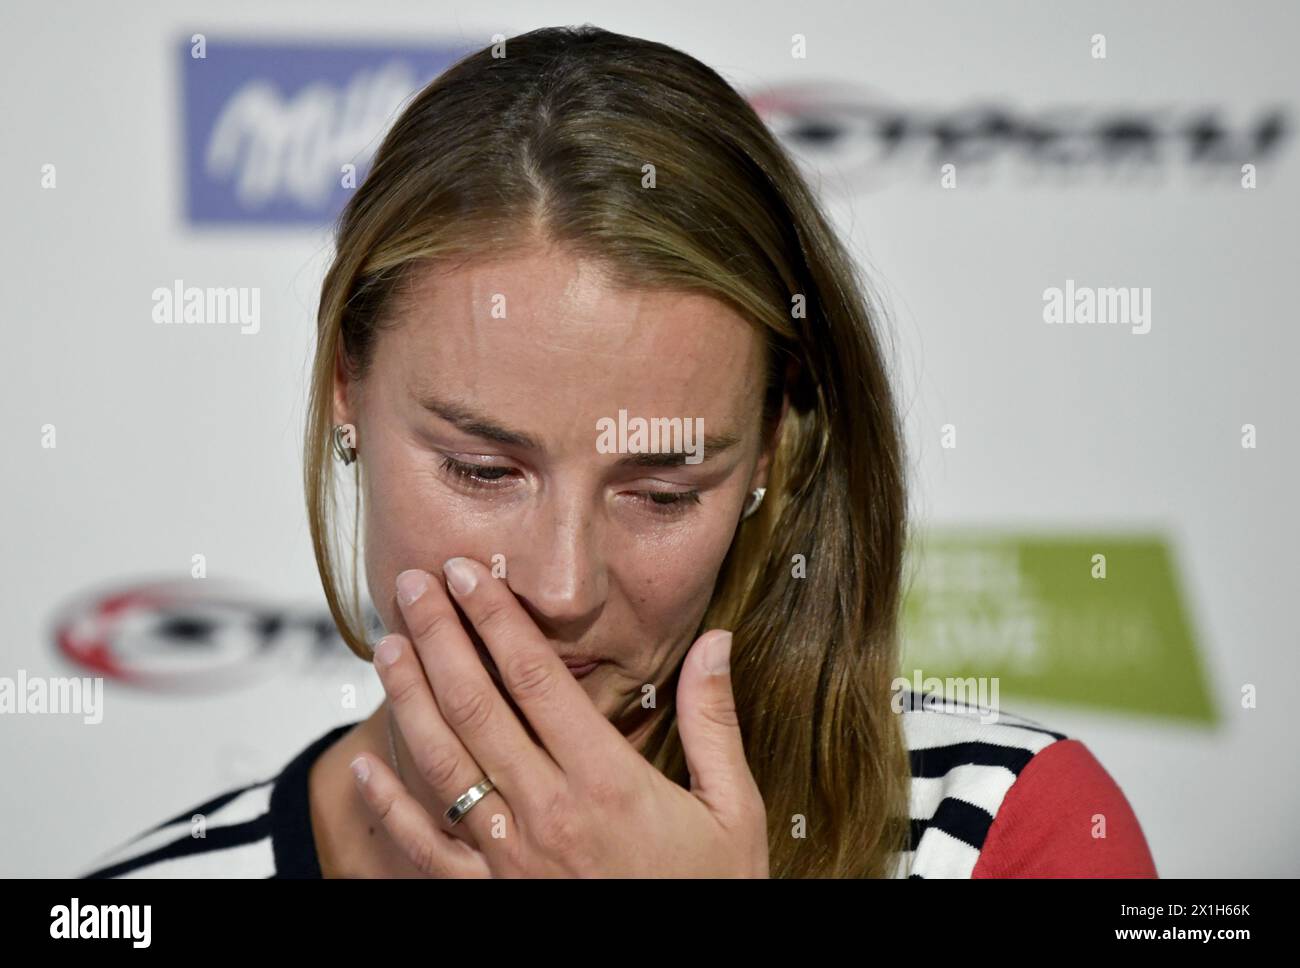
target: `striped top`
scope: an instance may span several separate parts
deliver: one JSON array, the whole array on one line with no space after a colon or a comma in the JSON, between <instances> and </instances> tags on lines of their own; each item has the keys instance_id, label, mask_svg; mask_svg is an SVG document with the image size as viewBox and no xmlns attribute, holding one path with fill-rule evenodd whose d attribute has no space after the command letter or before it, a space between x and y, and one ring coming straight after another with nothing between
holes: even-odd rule
<instances>
[{"instance_id":1,"label":"striped top","mask_svg":"<svg viewBox=\"0 0 1300 968\"><path fill-rule=\"evenodd\" d=\"M902 719L911 761L910 821L911 849L904 853L895 876L917 878L1071 877L1157 877L1155 865L1137 819L1122 791L1083 743L1028 719L1000 712L994 720L978 707L945 703L938 706L910 691L904 693Z\"/></svg>"},{"instance_id":2,"label":"striped top","mask_svg":"<svg viewBox=\"0 0 1300 968\"><path fill-rule=\"evenodd\" d=\"M274 777L233 789L158 824L97 860L94 869L81 876L88 878L321 878L312 830L308 794L308 772L318 756L357 724L350 723L335 727L303 750Z\"/></svg>"},{"instance_id":3,"label":"striped top","mask_svg":"<svg viewBox=\"0 0 1300 968\"><path fill-rule=\"evenodd\" d=\"M894 876L917 878L1054 877L1156 877L1156 871L1141 828L1121 790L1082 743L1032 721L1001 712L993 723L978 708L944 703L938 707L907 691L901 716L911 761L910 848L900 858ZM308 770L319 755L355 725L350 723L332 729L297 755L276 777L235 789L164 821L101 858L84 878L218 877L321 878L308 802Z\"/></svg>"}]
</instances>

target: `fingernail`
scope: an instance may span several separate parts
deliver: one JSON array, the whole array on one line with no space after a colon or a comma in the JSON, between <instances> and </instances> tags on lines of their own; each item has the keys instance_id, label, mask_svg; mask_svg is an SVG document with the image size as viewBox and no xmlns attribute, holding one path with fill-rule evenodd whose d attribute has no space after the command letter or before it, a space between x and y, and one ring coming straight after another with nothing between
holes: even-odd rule
<instances>
[{"instance_id":1,"label":"fingernail","mask_svg":"<svg viewBox=\"0 0 1300 968\"><path fill-rule=\"evenodd\" d=\"M730 630L719 634L715 635L705 647L705 666L708 674L718 676L729 673L729 658L732 636Z\"/></svg>"},{"instance_id":2,"label":"fingernail","mask_svg":"<svg viewBox=\"0 0 1300 968\"><path fill-rule=\"evenodd\" d=\"M374 652L374 662L385 667L390 666L396 661L400 654L400 642L392 636L385 636L376 646Z\"/></svg>"},{"instance_id":3,"label":"fingernail","mask_svg":"<svg viewBox=\"0 0 1300 968\"><path fill-rule=\"evenodd\" d=\"M355 780L359 785L363 785L368 781L370 774L370 769L365 758L360 755L350 763Z\"/></svg>"},{"instance_id":4,"label":"fingernail","mask_svg":"<svg viewBox=\"0 0 1300 968\"><path fill-rule=\"evenodd\" d=\"M461 596L470 594L475 588L477 581L476 573L470 563L464 557L455 557L444 563L444 571L449 585L456 594Z\"/></svg>"},{"instance_id":5,"label":"fingernail","mask_svg":"<svg viewBox=\"0 0 1300 968\"><path fill-rule=\"evenodd\" d=\"M417 569L403 571L396 578L397 596L403 605L408 605L414 602L424 593L428 586L427 573Z\"/></svg>"}]
</instances>

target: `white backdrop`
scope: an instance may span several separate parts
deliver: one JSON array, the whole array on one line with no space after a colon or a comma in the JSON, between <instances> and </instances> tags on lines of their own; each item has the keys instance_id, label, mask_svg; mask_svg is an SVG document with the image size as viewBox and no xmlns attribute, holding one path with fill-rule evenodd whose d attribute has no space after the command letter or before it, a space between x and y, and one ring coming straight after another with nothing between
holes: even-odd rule
<instances>
[{"instance_id":1,"label":"white backdrop","mask_svg":"<svg viewBox=\"0 0 1300 968\"><path fill-rule=\"evenodd\" d=\"M311 606L321 603L300 491L300 430L317 292L329 247L323 228L193 227L184 220L176 44L191 35L480 44L539 26L586 22L678 46L715 67L745 92L812 81L866 92L883 102L941 114L989 100L1027 117L1044 108L1124 109L1161 117L1212 107L1238 129L1271 105L1295 119L1297 10L1292 4L1122 3L524 3L167 3L51 5L8 1L0 15L0 191L5 353L0 354L0 398L10 435L0 475L0 605L6 618L0 676L79 674L51 644L52 614L70 596L140 576L186 578L198 552L214 578L231 579L272 600ZM1242 190L1234 166L1207 171L1172 157L1135 185L1085 170L1068 183L1013 160L959 170L959 190L939 191L937 167L869 159L867 178L828 154L815 165L837 223L866 263L891 315L916 482L915 509L927 522L1042 527L1157 526L1176 539L1183 582L1223 721L1211 729L1004 699L1004 705L1083 739L1124 788L1145 829L1161 875L1293 875L1300 871L1300 769L1286 715L1298 672L1296 622L1286 616L1297 586L1295 270L1298 156L1287 144L1258 169L1258 189ZM346 655L313 663L281 656L242 688L177 696L107 683L102 724L62 716L0 715L0 875L62 876L84 869L100 851L238 782L268 775L331 724L363 717L380 697L368 667ZM1042 290L1070 279L1153 290L1152 331L1139 338L1120 327L1067 330L1042 323ZM153 325L151 292L177 278L261 287L261 332ZM353 680L363 691L359 710L340 709L339 686ZM957 451L939 447L940 426L962 428ZM1239 709L1245 683L1259 686L1258 709ZM1241 424L1258 426L1258 448L1239 447ZM57 189L40 188L44 164L57 165ZM1095 33L1107 35L1107 58L1089 56ZM794 33L807 36L807 58L790 57ZM41 427L57 427L57 449L41 448Z\"/></svg>"}]
</instances>

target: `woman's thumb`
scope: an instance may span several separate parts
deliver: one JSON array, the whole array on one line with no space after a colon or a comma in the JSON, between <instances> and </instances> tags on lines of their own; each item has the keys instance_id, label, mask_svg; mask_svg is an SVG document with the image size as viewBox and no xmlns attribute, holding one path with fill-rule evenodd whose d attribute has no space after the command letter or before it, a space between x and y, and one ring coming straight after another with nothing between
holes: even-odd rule
<instances>
[{"instance_id":1,"label":"woman's thumb","mask_svg":"<svg viewBox=\"0 0 1300 968\"><path fill-rule=\"evenodd\" d=\"M710 630L696 641L686 658L677 691L677 711L678 728L691 780L691 790L717 813L726 811L737 799L737 793L753 783L745 757L730 675L731 632L724 630Z\"/></svg>"}]
</instances>

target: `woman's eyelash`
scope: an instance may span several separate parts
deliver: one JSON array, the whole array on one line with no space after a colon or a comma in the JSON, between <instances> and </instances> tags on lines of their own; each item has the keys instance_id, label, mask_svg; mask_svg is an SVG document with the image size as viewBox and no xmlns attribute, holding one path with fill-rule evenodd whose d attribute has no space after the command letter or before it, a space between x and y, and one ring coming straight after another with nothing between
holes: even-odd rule
<instances>
[{"instance_id":1,"label":"woman's eyelash","mask_svg":"<svg viewBox=\"0 0 1300 968\"><path fill-rule=\"evenodd\" d=\"M503 479L505 474L509 472L510 468L470 464L445 456L442 461L442 469L474 486L491 487ZM483 473L502 472L502 477L485 477L479 476Z\"/></svg>"},{"instance_id":2,"label":"woman's eyelash","mask_svg":"<svg viewBox=\"0 0 1300 968\"><path fill-rule=\"evenodd\" d=\"M513 469L467 463L448 457L442 457L441 466L444 472L472 487L491 489L499 485ZM686 513L692 506L700 504L701 497L699 489L681 492L637 492L638 500L648 506L652 513L668 516ZM484 478L484 475L500 474Z\"/></svg>"},{"instance_id":3,"label":"woman's eyelash","mask_svg":"<svg viewBox=\"0 0 1300 968\"><path fill-rule=\"evenodd\" d=\"M655 513L667 516L686 513L692 505L698 505L700 501L700 492L696 490L684 492L641 492L647 502Z\"/></svg>"}]
</instances>

